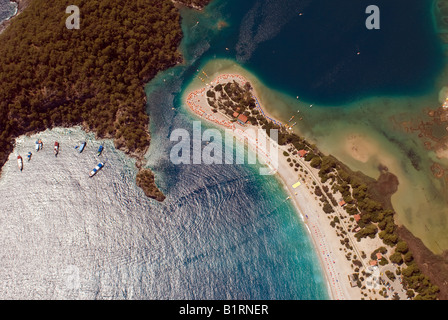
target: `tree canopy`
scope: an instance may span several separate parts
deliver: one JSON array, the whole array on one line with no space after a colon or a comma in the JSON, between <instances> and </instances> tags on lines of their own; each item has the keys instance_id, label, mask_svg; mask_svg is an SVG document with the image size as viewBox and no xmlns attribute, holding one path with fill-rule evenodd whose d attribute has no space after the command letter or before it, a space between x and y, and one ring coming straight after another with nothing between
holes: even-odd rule
<instances>
[{"instance_id":1,"label":"tree canopy","mask_svg":"<svg viewBox=\"0 0 448 320\"><path fill-rule=\"evenodd\" d=\"M41 131L56 126L71 126L81 124L86 129L95 131L98 137L113 138L117 147L128 153L142 158L149 146L150 138L148 130L149 119L145 109L145 95L143 86L161 70L167 69L181 60L181 56L177 49L182 36L179 13L170 0L102 0L96 1L74 0L69 3L63 0L48 1L34 0L11 24L0 36L0 131L0 168L4 164L12 150L14 138L22 134ZM65 12L68 5L77 5L80 10L80 29L66 29L65 21L69 15Z\"/></svg>"}]
</instances>

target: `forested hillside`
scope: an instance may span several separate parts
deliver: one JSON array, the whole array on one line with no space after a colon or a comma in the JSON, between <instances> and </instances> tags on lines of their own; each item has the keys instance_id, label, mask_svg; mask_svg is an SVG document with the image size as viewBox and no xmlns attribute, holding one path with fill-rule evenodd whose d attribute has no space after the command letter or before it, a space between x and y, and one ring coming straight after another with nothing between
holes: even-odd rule
<instances>
[{"instance_id":1,"label":"forested hillside","mask_svg":"<svg viewBox=\"0 0 448 320\"><path fill-rule=\"evenodd\" d=\"M22 134L44 130L49 127L82 124L85 129L95 131L97 136L113 138L117 147L141 160L149 146L150 138L148 131L149 118L145 111L145 97L143 85L159 71L168 68L182 59L177 49L182 37L179 12L170 0L100 0L96 1L78 0L63 1L33 0L29 5L0 36L0 168L4 164L13 148L14 138ZM67 30L65 23L67 16L66 9L67 5L78 5L81 14L80 29ZM152 197L160 199L160 192L155 188L157 195ZM151 197L151 192L144 192Z\"/></svg>"}]
</instances>

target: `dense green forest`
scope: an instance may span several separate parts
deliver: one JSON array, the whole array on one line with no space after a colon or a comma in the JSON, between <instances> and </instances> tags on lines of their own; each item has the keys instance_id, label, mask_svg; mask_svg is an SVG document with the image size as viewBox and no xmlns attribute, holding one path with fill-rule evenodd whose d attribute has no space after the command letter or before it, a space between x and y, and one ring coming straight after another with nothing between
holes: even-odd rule
<instances>
[{"instance_id":1,"label":"dense green forest","mask_svg":"<svg viewBox=\"0 0 448 320\"><path fill-rule=\"evenodd\" d=\"M0 168L4 164L13 149L14 138L22 134L41 131L54 126L72 126L81 123L85 129L95 131L98 137L114 138L116 147L141 160L149 146L150 138L148 130L149 119L145 109L145 96L143 85L159 71L169 68L182 59L177 49L182 36L179 13L171 0L108 0L90 1L84 0L56 1L33 0L0 36L0 153ZM70 30L64 25L67 18L66 8L71 4L80 8L80 28Z\"/></svg>"}]
</instances>

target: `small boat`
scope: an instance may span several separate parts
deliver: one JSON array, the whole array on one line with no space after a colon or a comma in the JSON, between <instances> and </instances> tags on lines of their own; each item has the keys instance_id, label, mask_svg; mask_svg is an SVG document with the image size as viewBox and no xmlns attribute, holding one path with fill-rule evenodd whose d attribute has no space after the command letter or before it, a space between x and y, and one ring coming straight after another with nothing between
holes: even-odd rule
<instances>
[{"instance_id":1,"label":"small boat","mask_svg":"<svg viewBox=\"0 0 448 320\"><path fill-rule=\"evenodd\" d=\"M86 145L86 144L85 140L84 142L82 142L80 147L79 148L79 152L82 153Z\"/></svg>"},{"instance_id":2,"label":"small boat","mask_svg":"<svg viewBox=\"0 0 448 320\"><path fill-rule=\"evenodd\" d=\"M59 143L56 141L54 145L54 151L55 157L57 157L59 150Z\"/></svg>"},{"instance_id":3,"label":"small boat","mask_svg":"<svg viewBox=\"0 0 448 320\"><path fill-rule=\"evenodd\" d=\"M90 173L89 176L92 177L100 170L102 169L103 166L104 168L104 163L100 162Z\"/></svg>"},{"instance_id":4,"label":"small boat","mask_svg":"<svg viewBox=\"0 0 448 320\"><path fill-rule=\"evenodd\" d=\"M20 155L17 157L18 167L21 172L23 169L23 160L21 156Z\"/></svg>"},{"instance_id":5,"label":"small boat","mask_svg":"<svg viewBox=\"0 0 448 320\"><path fill-rule=\"evenodd\" d=\"M38 140L36 140L35 147L37 153L40 149L40 145Z\"/></svg>"},{"instance_id":6,"label":"small boat","mask_svg":"<svg viewBox=\"0 0 448 320\"><path fill-rule=\"evenodd\" d=\"M98 154L96 155L100 156L102 153L104 148L103 145L100 145L98 149Z\"/></svg>"}]
</instances>

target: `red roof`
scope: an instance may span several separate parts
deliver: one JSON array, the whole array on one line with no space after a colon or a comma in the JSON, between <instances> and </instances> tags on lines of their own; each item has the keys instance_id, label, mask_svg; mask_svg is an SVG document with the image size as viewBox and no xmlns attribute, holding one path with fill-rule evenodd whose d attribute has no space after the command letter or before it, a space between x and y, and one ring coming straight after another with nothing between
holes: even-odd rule
<instances>
[{"instance_id":1,"label":"red roof","mask_svg":"<svg viewBox=\"0 0 448 320\"><path fill-rule=\"evenodd\" d=\"M346 203L344 200L343 201L342 199L339 203L339 204L341 207L347 204Z\"/></svg>"},{"instance_id":2,"label":"red roof","mask_svg":"<svg viewBox=\"0 0 448 320\"><path fill-rule=\"evenodd\" d=\"M377 261L375 260L371 260L370 263L371 266L376 266L377 265Z\"/></svg>"},{"instance_id":3,"label":"red roof","mask_svg":"<svg viewBox=\"0 0 448 320\"><path fill-rule=\"evenodd\" d=\"M239 113L235 112L234 111L233 116L234 118L238 117Z\"/></svg>"},{"instance_id":4,"label":"red roof","mask_svg":"<svg viewBox=\"0 0 448 320\"><path fill-rule=\"evenodd\" d=\"M355 221L358 222L361 218L360 214L355 214L354 217Z\"/></svg>"},{"instance_id":5,"label":"red roof","mask_svg":"<svg viewBox=\"0 0 448 320\"><path fill-rule=\"evenodd\" d=\"M242 114L241 114L238 116L238 120L244 123L246 123L248 120L247 116L246 116Z\"/></svg>"},{"instance_id":6,"label":"red roof","mask_svg":"<svg viewBox=\"0 0 448 320\"><path fill-rule=\"evenodd\" d=\"M306 155L308 152L302 149L303 150L299 150L299 154L301 158L302 157L306 156Z\"/></svg>"},{"instance_id":7,"label":"red roof","mask_svg":"<svg viewBox=\"0 0 448 320\"><path fill-rule=\"evenodd\" d=\"M382 258L382 254L378 252L377 254L376 252L376 256L378 260L381 260Z\"/></svg>"}]
</instances>

